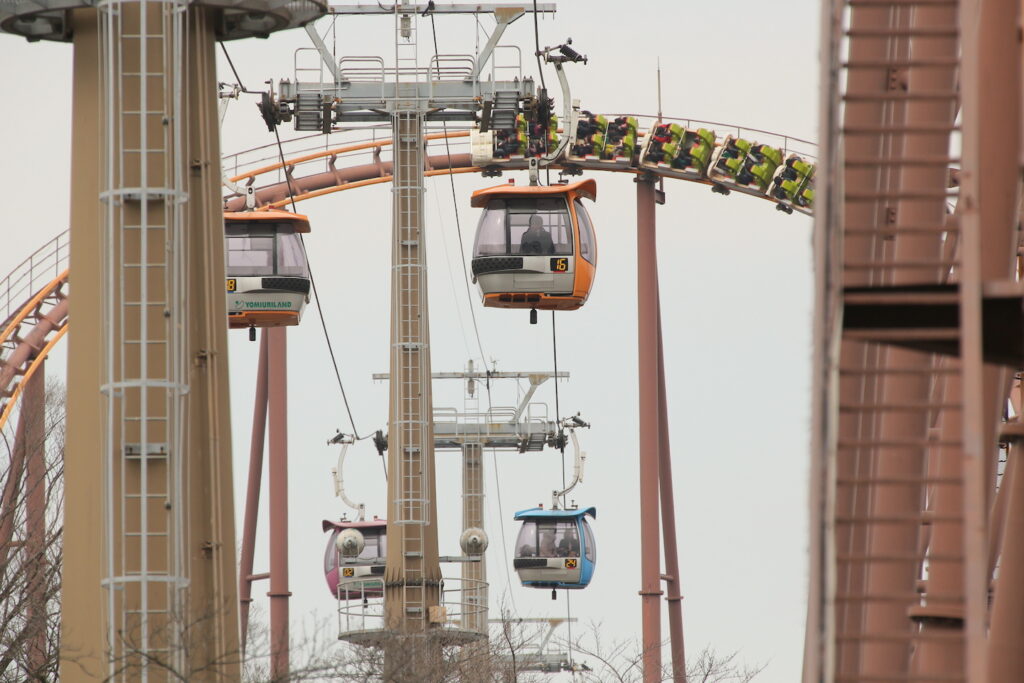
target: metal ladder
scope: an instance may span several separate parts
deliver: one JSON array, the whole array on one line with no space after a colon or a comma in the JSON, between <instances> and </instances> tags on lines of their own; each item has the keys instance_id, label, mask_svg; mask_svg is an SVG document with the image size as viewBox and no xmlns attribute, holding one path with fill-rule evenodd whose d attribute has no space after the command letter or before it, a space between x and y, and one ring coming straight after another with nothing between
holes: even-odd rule
<instances>
[{"instance_id":1,"label":"metal ladder","mask_svg":"<svg viewBox=\"0 0 1024 683\"><path fill-rule=\"evenodd\" d=\"M963 671L935 670L935 648L965 648L964 627L963 479L960 464L963 451L961 386L963 366L957 358L927 352L958 346L964 330L956 322L927 328L896 324L869 329L855 325L856 310L872 311L864 320L879 320L878 312L898 310L946 310L960 306L957 220L946 211L950 142L957 132L958 2L939 0L862 2L847 0L847 55L839 67L845 72L846 90L838 93L843 109L840 145L845 147L839 208L843 228L840 274L846 318L837 367L839 410L835 459L832 552L835 574L832 621L835 681L897 680L965 680Z\"/></svg>"},{"instance_id":2,"label":"metal ladder","mask_svg":"<svg viewBox=\"0 0 1024 683\"><path fill-rule=\"evenodd\" d=\"M430 386L428 331L425 324L427 303L424 252L420 227L423 187L420 178L423 165L422 132L423 122L421 112L401 111L393 115L395 147L395 180L393 188L398 235L394 248L398 252L393 279L393 292L399 308L398 330L393 331L393 353L397 354L397 375L393 380L392 390L403 418L392 425L392 433L400 432L399 451L399 492L395 499L396 523L403 525L403 550L405 570L405 611L409 617L426 619L424 560L427 525L431 523L429 489L432 466L429 422L432 418L429 398L423 389Z\"/></svg>"},{"instance_id":3,"label":"metal ladder","mask_svg":"<svg viewBox=\"0 0 1024 683\"><path fill-rule=\"evenodd\" d=\"M485 528L484 512L485 508L484 479L485 468L483 449L488 437L490 416L482 413L480 407L480 395L485 387L478 381L471 378L467 380L464 396L463 416L466 438L462 449L463 465L463 530L472 527ZM462 564L463 587L462 591L463 613L463 628L486 634L488 621L487 616L488 596L485 555L478 562L466 562ZM473 361L469 360L467 370L470 374L474 371Z\"/></svg>"},{"instance_id":4,"label":"metal ladder","mask_svg":"<svg viewBox=\"0 0 1024 683\"><path fill-rule=\"evenodd\" d=\"M185 198L182 167L181 80L185 2L113 2L100 3L105 111L106 160L103 187L105 282L104 384L105 416L103 501L105 566L109 673L113 680L168 680L183 673L187 644L183 610L187 576L184 565L181 442L183 398L185 393L182 264L182 204Z\"/></svg>"},{"instance_id":5,"label":"metal ladder","mask_svg":"<svg viewBox=\"0 0 1024 683\"><path fill-rule=\"evenodd\" d=\"M417 35L418 15L415 4L403 0L394 6L395 52L395 100L415 100L419 95L419 86L423 73L419 66ZM414 107L403 106L406 110Z\"/></svg>"}]
</instances>

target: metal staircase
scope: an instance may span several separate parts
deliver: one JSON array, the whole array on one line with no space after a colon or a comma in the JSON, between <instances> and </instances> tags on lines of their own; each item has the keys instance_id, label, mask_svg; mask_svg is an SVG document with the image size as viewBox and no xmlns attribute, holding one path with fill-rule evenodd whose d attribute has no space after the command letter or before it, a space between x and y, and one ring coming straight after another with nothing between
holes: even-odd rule
<instances>
[{"instance_id":1,"label":"metal staircase","mask_svg":"<svg viewBox=\"0 0 1024 683\"><path fill-rule=\"evenodd\" d=\"M510 130L515 128L515 121L519 106L519 92L511 90L496 90L494 97L494 103L491 111L490 128L498 130Z\"/></svg>"}]
</instances>

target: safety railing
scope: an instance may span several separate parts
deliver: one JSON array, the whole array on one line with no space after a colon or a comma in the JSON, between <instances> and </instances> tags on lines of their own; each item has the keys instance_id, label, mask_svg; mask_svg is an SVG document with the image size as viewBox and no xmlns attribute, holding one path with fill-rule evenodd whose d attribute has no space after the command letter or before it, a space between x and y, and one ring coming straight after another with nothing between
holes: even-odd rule
<instances>
[{"instance_id":1,"label":"safety railing","mask_svg":"<svg viewBox=\"0 0 1024 683\"><path fill-rule=\"evenodd\" d=\"M352 641L373 640L376 635L386 630L384 599L382 595L382 577L371 578L341 579L338 584L338 625L339 639ZM464 595L474 595L488 586L486 581L456 577L444 577L439 586L439 609L434 613L433 622L438 629L457 635L476 637L482 635L468 629L463 625L485 617L487 606L465 601Z\"/></svg>"},{"instance_id":2,"label":"safety railing","mask_svg":"<svg viewBox=\"0 0 1024 683\"><path fill-rule=\"evenodd\" d=\"M817 145L811 141L770 131L735 124L686 118L664 116L660 117L648 114L604 114L609 120L621 116L633 116L638 119L640 135L644 135L658 120L678 123L686 128L693 129L704 128L715 131L718 143L727 135L751 140L781 148L785 155L795 154L810 160L815 160L817 155Z\"/></svg>"},{"instance_id":3,"label":"safety railing","mask_svg":"<svg viewBox=\"0 0 1024 683\"><path fill-rule=\"evenodd\" d=\"M470 80L475 69L476 63L472 55L456 54L440 54L431 57L427 71L427 75L431 81L466 81Z\"/></svg>"},{"instance_id":4,"label":"safety railing","mask_svg":"<svg viewBox=\"0 0 1024 683\"><path fill-rule=\"evenodd\" d=\"M338 156L343 156L348 164L365 163L391 138L391 124L384 124L378 127L360 127L358 136L353 136L351 131L341 131L345 142L336 137L329 138L321 134L307 135L281 141L285 156L296 177L312 172L326 171L345 166L338 163ZM816 160L817 148L813 142L796 137L733 124L667 116L661 120L677 122L688 128L708 128L714 130L719 141L727 135L749 139L779 147L786 154L797 154L809 160ZM267 166L280 163L276 141L267 144L223 157L223 167L227 175L234 177ZM464 135L469 128L447 123L448 134L460 134L464 137L449 137L447 149L442 139L428 141L427 151L428 157L434 149L438 155L450 149L453 153L468 151L469 141ZM638 117L638 134L642 139L659 117L651 115L632 115ZM331 150L358 146L366 144L364 148L336 155ZM604 114L609 119L625 114Z\"/></svg>"},{"instance_id":5,"label":"safety railing","mask_svg":"<svg viewBox=\"0 0 1024 683\"><path fill-rule=\"evenodd\" d=\"M453 408L443 407L435 407L433 412L435 425L439 432L452 435L456 438L497 435L500 429L503 436L511 432L523 439L545 437L554 429L547 404L540 402L528 404L524 414L516 421L517 408L496 406L487 411L475 412L460 412Z\"/></svg>"},{"instance_id":6,"label":"safety railing","mask_svg":"<svg viewBox=\"0 0 1024 683\"><path fill-rule=\"evenodd\" d=\"M70 239L69 231L65 230L42 246L16 267L4 278L0 282L0 318L3 322L0 326L0 330L5 328L11 319L42 286L55 278L68 267L68 260Z\"/></svg>"},{"instance_id":7,"label":"safety railing","mask_svg":"<svg viewBox=\"0 0 1024 683\"><path fill-rule=\"evenodd\" d=\"M296 85L300 92L317 92L324 81L324 73L325 65L318 49L314 48L297 48L293 55L293 67ZM314 64L308 67L304 64Z\"/></svg>"},{"instance_id":8,"label":"safety railing","mask_svg":"<svg viewBox=\"0 0 1024 683\"><path fill-rule=\"evenodd\" d=\"M519 82L523 81L522 64L522 52L520 46L510 45L496 45L493 51L491 61L491 82ZM504 59L504 55L514 55L510 58Z\"/></svg>"},{"instance_id":9,"label":"safety railing","mask_svg":"<svg viewBox=\"0 0 1024 683\"><path fill-rule=\"evenodd\" d=\"M386 71L383 58L378 56L346 56L339 59L339 74L341 82L356 83L381 83L381 93L383 97L383 83Z\"/></svg>"}]
</instances>

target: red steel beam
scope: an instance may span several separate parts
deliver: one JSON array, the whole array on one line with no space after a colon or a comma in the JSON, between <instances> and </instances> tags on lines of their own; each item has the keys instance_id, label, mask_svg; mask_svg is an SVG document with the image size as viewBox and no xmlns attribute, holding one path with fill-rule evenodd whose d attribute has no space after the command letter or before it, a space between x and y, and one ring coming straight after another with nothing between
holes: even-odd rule
<instances>
[{"instance_id":1,"label":"red steel beam","mask_svg":"<svg viewBox=\"0 0 1024 683\"><path fill-rule=\"evenodd\" d=\"M50 539L46 524L46 507L47 493L45 363L28 379L22 404L22 419L25 424L23 445L25 453L25 501L26 505L25 558L29 573L26 586L27 648L28 674L44 678L47 660L48 640L47 579L51 571L46 553Z\"/></svg>"},{"instance_id":2,"label":"red steel beam","mask_svg":"<svg viewBox=\"0 0 1024 683\"><path fill-rule=\"evenodd\" d=\"M1022 84L1020 25L1022 10L1019 0L983 0L978 8L976 32L965 32L964 49L973 46L977 51L976 59L963 61L964 118L971 116L977 124L964 129L964 172L974 175L981 232L981 275L984 280L1012 280L1019 245L1018 214L1020 195ZM992 599L986 657L989 683L1007 683L1024 680L1024 649L1020 645L1024 637L1024 520L1024 471L1017 465L1011 481L1003 480L1003 486L1009 488L998 575ZM999 395L987 371L985 390L987 400ZM987 450L981 452L991 457L995 451L991 431L986 429ZM1021 451L1014 446L1008 457L1018 458ZM991 470L985 485L991 484ZM985 182L979 182L983 172Z\"/></svg>"},{"instance_id":3,"label":"red steel beam","mask_svg":"<svg viewBox=\"0 0 1024 683\"><path fill-rule=\"evenodd\" d=\"M17 426L13 448L9 454L10 462L6 475L2 497L0 501L0 567L6 566L12 546L13 534L18 511L25 463L24 433L25 429L25 421L22 417Z\"/></svg>"},{"instance_id":4,"label":"red steel beam","mask_svg":"<svg viewBox=\"0 0 1024 683\"><path fill-rule=\"evenodd\" d=\"M670 647L673 675L672 680L678 683L686 683L685 654L683 628L681 580L678 556L669 429L664 359L664 349L659 294L657 323L659 414L659 463L662 529L665 558L665 569L668 576L667 589L668 616L670 633Z\"/></svg>"},{"instance_id":5,"label":"red steel beam","mask_svg":"<svg viewBox=\"0 0 1024 683\"><path fill-rule=\"evenodd\" d=\"M655 186L653 180L641 176L637 181L637 262L638 298L639 419L641 582L643 682L653 683L661 680L661 608L659 534L659 449L658 314L658 287L655 212Z\"/></svg>"},{"instance_id":6,"label":"red steel beam","mask_svg":"<svg viewBox=\"0 0 1024 683\"><path fill-rule=\"evenodd\" d=\"M1021 86L1020 3L1016 0L961 0L962 53L960 79L963 114L963 158L961 176L961 202L966 206L967 226L978 232L966 256L977 257L977 263L964 263L973 267L973 287L989 282L1012 280L1019 243L1020 156L1021 144ZM1021 487L1016 481L1022 473L1018 467L1013 480L1002 484L1010 487L998 575L993 593L989 593L988 565L968 564L967 584L968 596L969 677L980 680L987 674L989 683L1006 683L1024 680L1024 653L1019 645L1024 635L1024 549L1020 535ZM965 388L964 405L975 409L965 412L965 438L970 446L967 497L968 524L965 529L965 551L969 557L993 542L983 523L969 524L988 510L994 476L996 447L995 433L1002 410L1005 377L988 367ZM980 319L980 293L974 291L971 302L962 304L962 320ZM966 363L968 350L976 352L980 339L970 339L963 342Z\"/></svg>"},{"instance_id":7,"label":"red steel beam","mask_svg":"<svg viewBox=\"0 0 1024 683\"><path fill-rule=\"evenodd\" d=\"M271 674L275 680L287 680L289 672L289 599L288 548L287 404L286 327L275 327L267 330L268 344L269 467L270 557L270 608Z\"/></svg>"},{"instance_id":8,"label":"red steel beam","mask_svg":"<svg viewBox=\"0 0 1024 683\"><path fill-rule=\"evenodd\" d=\"M268 405L268 353L267 330L263 329L261 333L254 404L247 491L246 495L240 559L239 594L240 604L240 625L241 645L244 653L246 646L253 577L252 574L262 475Z\"/></svg>"},{"instance_id":9,"label":"red steel beam","mask_svg":"<svg viewBox=\"0 0 1024 683\"><path fill-rule=\"evenodd\" d=\"M291 190L296 196L314 191L360 181L391 176L393 165L391 161L383 161L330 171L294 179L290 182ZM290 191L288 182L281 182L256 190L255 195L256 205L259 206L287 199ZM450 168L454 169L472 167L471 154L453 154L450 158ZM436 155L426 158L427 166L434 169L449 168L449 155ZM225 202L225 211L241 211L245 209L245 197L236 197Z\"/></svg>"}]
</instances>

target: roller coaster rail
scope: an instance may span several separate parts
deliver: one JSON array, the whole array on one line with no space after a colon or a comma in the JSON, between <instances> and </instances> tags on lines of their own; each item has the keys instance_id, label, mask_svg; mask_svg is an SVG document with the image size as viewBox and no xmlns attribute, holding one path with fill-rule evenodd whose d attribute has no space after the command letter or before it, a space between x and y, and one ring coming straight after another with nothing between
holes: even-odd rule
<instances>
[{"instance_id":1,"label":"roller coaster rail","mask_svg":"<svg viewBox=\"0 0 1024 683\"><path fill-rule=\"evenodd\" d=\"M279 208L291 203L290 191L296 201L390 180L390 160L381 159L382 149L391 146L391 137L377 137L375 126L371 136L365 136L366 128L352 129L364 134L341 145L309 144L314 140L328 140L323 134L305 135L281 143L286 161L281 162L276 144L268 144L224 157L225 176L229 171L234 174L226 178L226 203L234 211L244 207L238 188L252 186L256 191L256 208ZM772 145L782 150L784 157L794 154L813 162L817 156L817 148L813 142L792 136L740 125L689 118L635 114L613 114L608 117L629 116L638 119L639 138L658 121L675 122L689 129L708 128L716 132L716 146L721 145L726 135ZM473 128L449 123L444 133L439 125L427 126L424 146L428 176L447 173L450 153L452 173L478 172L486 169L467 161ZM680 177L668 169L660 170L639 166L637 154L629 164L561 157L552 168L616 171L637 174L650 172L656 175L716 186L721 183L706 178ZM525 170L529 164L525 158L499 161L501 170ZM775 198L753 189L730 185L728 189L780 204ZM343 167L353 172L342 176L338 158L346 159ZM798 212L810 215L810 208L792 207ZM350 129L337 128L334 132L344 134ZM291 189L285 179L285 168L291 181Z\"/></svg>"},{"instance_id":2,"label":"roller coaster rail","mask_svg":"<svg viewBox=\"0 0 1024 683\"><path fill-rule=\"evenodd\" d=\"M27 301L39 290L41 285L55 278L67 267L69 246L69 231L65 230L43 245L16 267L0 281L0 317L3 321L0 328L5 330L10 323L14 313L22 308Z\"/></svg>"},{"instance_id":3,"label":"roller coaster rail","mask_svg":"<svg viewBox=\"0 0 1024 683\"><path fill-rule=\"evenodd\" d=\"M24 386L44 361L49 352L66 332L68 320L68 231L65 230L38 249L0 281L0 303L3 319L0 329L0 431L4 427Z\"/></svg>"},{"instance_id":4,"label":"roller coaster rail","mask_svg":"<svg viewBox=\"0 0 1024 683\"><path fill-rule=\"evenodd\" d=\"M225 206L234 210L244 209L244 199L236 189L255 185L258 209L289 205L289 177L297 202L342 190L391 181L390 160L381 158L382 151L391 146L390 127L381 125L350 129L338 128L334 132L344 135L352 133L344 145L326 144L327 137L320 133L304 135L282 141L283 164L277 144L268 144L224 156L221 164L226 176ZM5 322L0 330L0 429L6 422L27 372L45 359L45 355L67 330L66 303L57 311L58 320L51 313L67 296L68 285L66 275L69 241L67 230L39 248L0 282L0 308ZM784 152L812 160L816 159L816 144L803 139L746 126L679 117L637 114L641 138L656 121L677 122L687 128L704 127L715 130L717 145L726 134L778 146ZM479 172L485 170L467 163L472 127L449 123L444 133L439 125L428 126L424 137L429 176L450 173ZM581 167L587 169L641 174L650 171L633 164L625 167L602 161L567 160L563 157L553 168ZM24 346L24 336L18 330L27 323L34 325L36 349ZM526 159L502 161L501 170L526 170ZM731 189L777 203L775 199L759 192L735 187ZM674 178L713 186L711 179Z\"/></svg>"}]
</instances>

